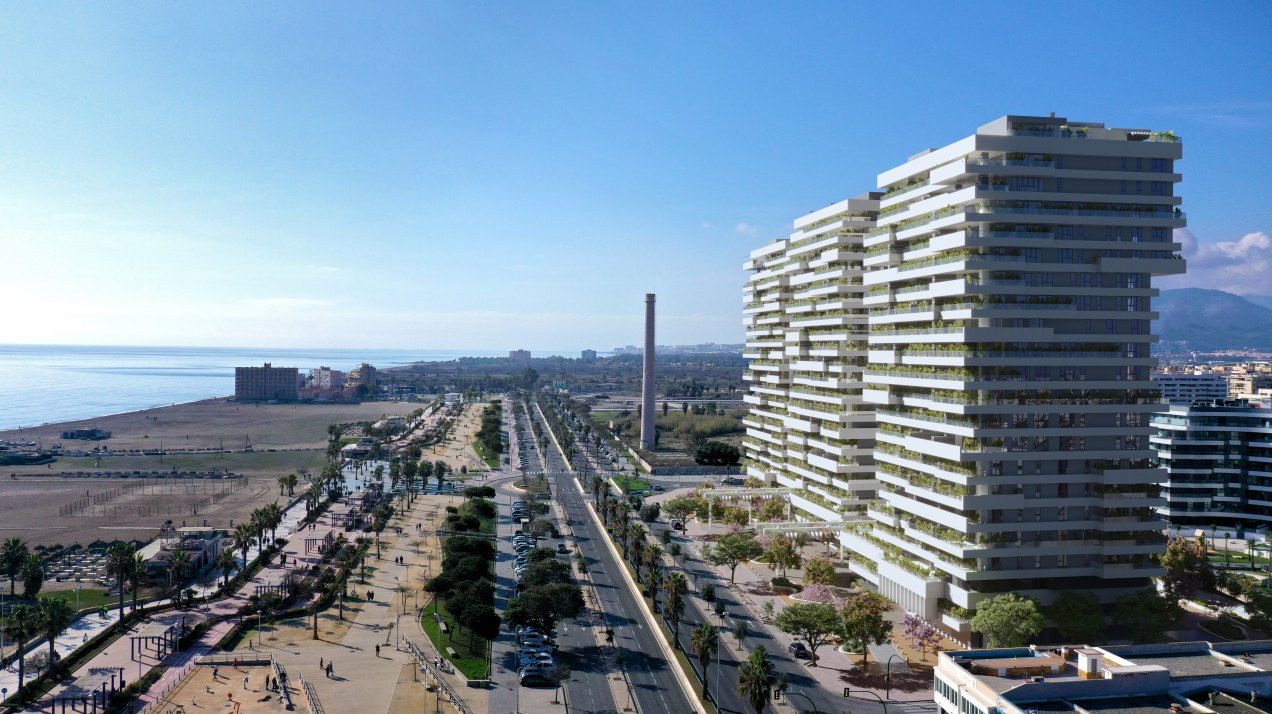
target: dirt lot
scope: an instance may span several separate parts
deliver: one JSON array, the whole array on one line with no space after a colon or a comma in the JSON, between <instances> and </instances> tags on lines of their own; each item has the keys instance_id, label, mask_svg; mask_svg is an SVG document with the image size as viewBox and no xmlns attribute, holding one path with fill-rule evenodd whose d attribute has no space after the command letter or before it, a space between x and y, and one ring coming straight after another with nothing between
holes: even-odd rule
<instances>
[{"instance_id":1,"label":"dirt lot","mask_svg":"<svg viewBox=\"0 0 1272 714\"><path fill-rule=\"evenodd\" d=\"M159 528L169 519L176 525L195 525L228 526L231 519L240 522L256 508L274 501L286 502L272 481L246 480L233 485L227 480L166 480L27 478L13 480L4 477L0 482L0 538L20 537L30 545L79 544L87 546L94 541L148 539L157 536ZM128 485L137 489L129 493L120 493ZM82 504L83 509L70 509L71 504ZM216 493L224 494L214 502Z\"/></svg>"},{"instance_id":2,"label":"dirt lot","mask_svg":"<svg viewBox=\"0 0 1272 714\"><path fill-rule=\"evenodd\" d=\"M376 419L384 415L404 415L422 406L412 402L370 402L362 404L266 405L238 404L221 399L205 401L38 428L0 432L0 439L43 440L45 445L61 442L66 450L84 450L103 445L111 450L111 456L62 456L52 465L0 467L0 537L22 537L32 546L152 538L167 519L175 524L223 526L246 519L252 510L270 502L287 500L280 493L276 478L291 473L317 473L323 465L328 424ZM118 474L132 471L163 472L171 478L148 480L148 488L108 496L139 481L134 478L59 478L64 473ZM62 429L95 426L112 432L112 438L100 442L60 440ZM175 479L173 472L229 472L246 476L232 493L225 493L225 479ZM187 450L219 448L223 440L226 448L239 451L223 454ZM86 507L67 514L68 504L87 498ZM159 451L161 442L166 455L144 455L136 451ZM249 436L254 450L242 451Z\"/></svg>"},{"instance_id":3,"label":"dirt lot","mask_svg":"<svg viewBox=\"0 0 1272 714\"><path fill-rule=\"evenodd\" d=\"M222 398L66 423L0 432L0 440L42 441L45 446L60 442L67 450L90 450L100 445L115 451L160 449L160 439L167 451L220 448L242 449L248 437L256 450L273 449L326 448L327 426L332 423L375 420L385 416L405 415L425 405L421 402L368 402L360 404L239 404ZM102 441L61 440L62 430L96 427L112 432L112 438Z\"/></svg>"}]
</instances>

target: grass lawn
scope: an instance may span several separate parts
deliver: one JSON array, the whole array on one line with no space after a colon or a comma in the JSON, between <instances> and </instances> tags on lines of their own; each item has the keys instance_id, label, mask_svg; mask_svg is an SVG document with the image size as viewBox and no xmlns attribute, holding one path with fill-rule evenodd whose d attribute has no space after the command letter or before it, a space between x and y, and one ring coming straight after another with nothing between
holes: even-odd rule
<instances>
[{"instance_id":1,"label":"grass lawn","mask_svg":"<svg viewBox=\"0 0 1272 714\"><path fill-rule=\"evenodd\" d=\"M647 480L633 477L616 477L614 480L625 493L634 493L644 491L651 491L651 485Z\"/></svg>"},{"instance_id":2,"label":"grass lawn","mask_svg":"<svg viewBox=\"0 0 1272 714\"><path fill-rule=\"evenodd\" d=\"M499 455L491 455L480 441L473 441L473 449L489 468L499 468Z\"/></svg>"},{"instance_id":3,"label":"grass lawn","mask_svg":"<svg viewBox=\"0 0 1272 714\"><path fill-rule=\"evenodd\" d=\"M423 628L439 651L468 679L487 679L489 675L489 664L486 657L489 647L488 640L478 636L471 636L472 650L469 646L471 633L465 630L452 640L449 634L441 634L434 615L437 611L438 605L436 601L424 609L421 620ZM454 618L442 606L440 615L450 631L454 632ZM446 647L452 647L457 655L453 658L446 654Z\"/></svg>"},{"instance_id":4,"label":"grass lawn","mask_svg":"<svg viewBox=\"0 0 1272 714\"><path fill-rule=\"evenodd\" d=\"M478 517L480 524L479 531L484 534L495 534L495 517L483 518L474 512L471 501L466 501L458 509L459 515L472 515Z\"/></svg>"}]
</instances>

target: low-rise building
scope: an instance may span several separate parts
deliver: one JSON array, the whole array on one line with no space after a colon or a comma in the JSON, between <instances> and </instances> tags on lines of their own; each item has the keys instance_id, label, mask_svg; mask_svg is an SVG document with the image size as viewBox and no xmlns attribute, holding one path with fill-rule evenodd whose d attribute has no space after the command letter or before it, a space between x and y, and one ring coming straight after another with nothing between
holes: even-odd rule
<instances>
[{"instance_id":1,"label":"low-rise building","mask_svg":"<svg viewBox=\"0 0 1272 714\"><path fill-rule=\"evenodd\" d=\"M1196 402L1203 402L1207 403L1227 398L1229 386L1227 380L1223 375L1210 373L1172 373L1156 373L1152 375L1154 386L1161 391L1163 401L1173 404L1190 404Z\"/></svg>"},{"instance_id":2,"label":"low-rise building","mask_svg":"<svg viewBox=\"0 0 1272 714\"><path fill-rule=\"evenodd\" d=\"M597 351L589 349L586 349L581 351L581 357L582 361L587 362L592 362L596 361L597 357Z\"/></svg>"},{"instance_id":3,"label":"low-rise building","mask_svg":"<svg viewBox=\"0 0 1272 714\"><path fill-rule=\"evenodd\" d=\"M531 359L531 352L523 349L513 350L509 352L509 360L515 364L521 366L528 366Z\"/></svg>"},{"instance_id":4,"label":"low-rise building","mask_svg":"<svg viewBox=\"0 0 1272 714\"><path fill-rule=\"evenodd\" d=\"M378 376L377 369L372 365L368 363L361 363L348 373L347 380L347 384L352 387L364 385L368 387L375 387L378 383Z\"/></svg>"},{"instance_id":5,"label":"low-rise building","mask_svg":"<svg viewBox=\"0 0 1272 714\"><path fill-rule=\"evenodd\" d=\"M1267 714L1272 708L1272 641L1218 643L1188 642L1149 645L1036 647L941 652L934 674L934 700L944 714L1182 714Z\"/></svg>"}]
</instances>

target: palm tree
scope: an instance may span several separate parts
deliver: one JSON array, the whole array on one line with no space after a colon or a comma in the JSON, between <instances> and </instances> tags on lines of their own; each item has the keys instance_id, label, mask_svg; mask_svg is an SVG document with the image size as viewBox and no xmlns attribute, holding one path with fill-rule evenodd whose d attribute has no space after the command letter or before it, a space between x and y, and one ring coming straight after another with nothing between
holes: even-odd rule
<instances>
[{"instance_id":1,"label":"palm tree","mask_svg":"<svg viewBox=\"0 0 1272 714\"><path fill-rule=\"evenodd\" d=\"M169 590L175 586L179 587L185 575L191 564L191 559L189 553L183 550L173 550L167 562L168 580ZM178 595L177 600L178 607L180 604L180 599Z\"/></svg>"},{"instance_id":2,"label":"palm tree","mask_svg":"<svg viewBox=\"0 0 1272 714\"><path fill-rule=\"evenodd\" d=\"M287 475L277 477L277 482L280 488L279 495L282 496L287 484Z\"/></svg>"},{"instance_id":3,"label":"palm tree","mask_svg":"<svg viewBox=\"0 0 1272 714\"><path fill-rule=\"evenodd\" d=\"M44 580L44 571L42 562L39 556L33 553L29 553L24 561L21 572L21 576L24 582L24 596L30 598L35 597L42 587Z\"/></svg>"},{"instance_id":4,"label":"palm tree","mask_svg":"<svg viewBox=\"0 0 1272 714\"><path fill-rule=\"evenodd\" d=\"M27 546L21 538L14 537L5 540L0 555L0 559L3 563L4 572L10 578L10 596L15 595L15 581L22 572L22 568L28 554Z\"/></svg>"},{"instance_id":5,"label":"palm tree","mask_svg":"<svg viewBox=\"0 0 1272 714\"><path fill-rule=\"evenodd\" d=\"M144 556L138 554L133 556L133 562L129 572L129 581L131 588L132 611L136 611L137 607L138 595L139 588L148 577L148 564Z\"/></svg>"},{"instance_id":6,"label":"palm tree","mask_svg":"<svg viewBox=\"0 0 1272 714\"><path fill-rule=\"evenodd\" d=\"M268 529L268 514L262 506L261 508L254 509L250 517L249 522L253 529L254 534L257 540L261 545L263 551L265 544L264 534Z\"/></svg>"},{"instance_id":7,"label":"palm tree","mask_svg":"<svg viewBox=\"0 0 1272 714\"><path fill-rule=\"evenodd\" d=\"M246 567L248 560L247 556L250 548L257 543L255 528L249 523L241 523L236 526L232 536L234 544L233 547L241 552L244 566Z\"/></svg>"},{"instance_id":8,"label":"palm tree","mask_svg":"<svg viewBox=\"0 0 1272 714\"><path fill-rule=\"evenodd\" d=\"M234 550L231 546L223 549L217 557L215 565L221 570L223 578L223 590L228 584L228 579L230 574L234 569L237 562L234 554Z\"/></svg>"},{"instance_id":9,"label":"palm tree","mask_svg":"<svg viewBox=\"0 0 1272 714\"><path fill-rule=\"evenodd\" d=\"M629 547L624 549L625 555L629 555L635 566L639 567L642 552L641 547L644 542L646 531L644 527L638 523L628 525L627 535L630 542Z\"/></svg>"},{"instance_id":10,"label":"palm tree","mask_svg":"<svg viewBox=\"0 0 1272 714\"><path fill-rule=\"evenodd\" d=\"M660 562L655 562L648 566L647 576L650 592L650 596L655 612L657 612L657 600L658 590L663 577L663 570Z\"/></svg>"},{"instance_id":11,"label":"palm tree","mask_svg":"<svg viewBox=\"0 0 1272 714\"><path fill-rule=\"evenodd\" d=\"M662 551L661 546L656 543L646 543L643 548L640 555L641 563L646 567L646 580L651 582L652 568L659 562Z\"/></svg>"},{"instance_id":12,"label":"palm tree","mask_svg":"<svg viewBox=\"0 0 1272 714\"><path fill-rule=\"evenodd\" d=\"M323 499L323 486L321 482L315 481L310 484L306 494L307 501L306 506L307 513L317 507Z\"/></svg>"},{"instance_id":13,"label":"palm tree","mask_svg":"<svg viewBox=\"0 0 1272 714\"><path fill-rule=\"evenodd\" d=\"M294 496L294 491L299 481L297 474L292 473L285 476L285 484L287 488L289 497Z\"/></svg>"},{"instance_id":14,"label":"palm tree","mask_svg":"<svg viewBox=\"0 0 1272 714\"><path fill-rule=\"evenodd\" d=\"M64 632L73 620L75 615L73 607L64 596L40 596L37 603L38 613L37 625L49 642L49 657L50 667L56 658L55 647L55 638Z\"/></svg>"},{"instance_id":15,"label":"palm tree","mask_svg":"<svg viewBox=\"0 0 1272 714\"><path fill-rule=\"evenodd\" d=\"M669 618L674 638L678 638L678 626L685 607L685 594L689 588L683 573L677 571L664 576L664 588L666 592L664 600L664 615Z\"/></svg>"},{"instance_id":16,"label":"palm tree","mask_svg":"<svg viewBox=\"0 0 1272 714\"><path fill-rule=\"evenodd\" d=\"M602 487L604 486L604 480L598 475L594 475L592 479L592 492L594 500L594 504L598 502Z\"/></svg>"},{"instance_id":17,"label":"palm tree","mask_svg":"<svg viewBox=\"0 0 1272 714\"><path fill-rule=\"evenodd\" d=\"M124 616L124 598L127 580L130 576L135 561L132 549L127 543L114 543L107 551L105 564L107 574L115 578L119 588L119 609L121 624Z\"/></svg>"},{"instance_id":18,"label":"palm tree","mask_svg":"<svg viewBox=\"0 0 1272 714\"><path fill-rule=\"evenodd\" d=\"M717 630L709 624L704 623L694 629L691 634L691 647L698 656L702 671L703 697L707 697L707 669L711 661L712 654L717 648L719 641L719 636Z\"/></svg>"},{"instance_id":19,"label":"palm tree","mask_svg":"<svg viewBox=\"0 0 1272 714\"><path fill-rule=\"evenodd\" d=\"M764 708L771 697L772 690L776 682L773 675L773 665L769 660L765 649L761 646L751 652L747 660L738 666L738 693L747 699L757 714L763 714Z\"/></svg>"},{"instance_id":20,"label":"palm tree","mask_svg":"<svg viewBox=\"0 0 1272 714\"><path fill-rule=\"evenodd\" d=\"M271 533L271 542L276 540L276 529L281 523L284 513L281 507L276 503L269 503L262 508L264 523L269 529Z\"/></svg>"},{"instance_id":21,"label":"palm tree","mask_svg":"<svg viewBox=\"0 0 1272 714\"><path fill-rule=\"evenodd\" d=\"M4 630L17 645L19 653L23 643L38 631L39 611L37 607L29 604L15 604L9 610L8 616L4 622ZM25 657L19 656L18 661L19 673L18 692L21 693L24 685L24 663Z\"/></svg>"}]
</instances>

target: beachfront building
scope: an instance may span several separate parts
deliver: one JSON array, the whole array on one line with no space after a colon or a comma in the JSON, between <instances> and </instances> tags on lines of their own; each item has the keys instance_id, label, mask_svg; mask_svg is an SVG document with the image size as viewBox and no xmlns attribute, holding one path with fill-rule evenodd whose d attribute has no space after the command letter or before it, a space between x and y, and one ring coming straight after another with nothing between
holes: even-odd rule
<instances>
[{"instance_id":1,"label":"beachfront building","mask_svg":"<svg viewBox=\"0 0 1272 714\"><path fill-rule=\"evenodd\" d=\"M1145 645L1038 647L940 652L933 679L933 699L944 714L1185 714L1272 714L1272 641L1242 642L1177 642Z\"/></svg>"},{"instance_id":2,"label":"beachfront building","mask_svg":"<svg viewBox=\"0 0 1272 714\"><path fill-rule=\"evenodd\" d=\"M351 387L356 387L364 385L370 388L377 386L378 380L378 376L376 368L372 365L368 363L361 363L348 373L346 381L347 385Z\"/></svg>"},{"instance_id":3,"label":"beachfront building","mask_svg":"<svg viewBox=\"0 0 1272 714\"><path fill-rule=\"evenodd\" d=\"M515 365L528 367L531 359L531 353L529 350L519 349L517 350L512 350L509 352L508 359Z\"/></svg>"},{"instance_id":4,"label":"beachfront building","mask_svg":"<svg viewBox=\"0 0 1272 714\"><path fill-rule=\"evenodd\" d=\"M344 372L339 370L335 370L324 366L309 371L309 388L324 390L335 389L342 389L346 382L346 376Z\"/></svg>"},{"instance_id":5,"label":"beachfront building","mask_svg":"<svg viewBox=\"0 0 1272 714\"><path fill-rule=\"evenodd\" d=\"M792 488L790 504L801 521L839 522L848 514L861 512L877 490L873 464L873 408L863 403L861 372L865 362L866 314L861 298L862 284L863 234L871 227L878 204L878 194L869 194L838 202L795 220L792 234L752 253L745 267L751 272L744 292L749 392L744 398L750 406L744 442L748 474L763 479L767 484Z\"/></svg>"},{"instance_id":6,"label":"beachfront building","mask_svg":"<svg viewBox=\"0 0 1272 714\"><path fill-rule=\"evenodd\" d=\"M1268 527L1272 522L1272 409L1256 407L1241 401L1218 401L1208 404L1172 405L1167 411L1153 415L1151 443L1159 461L1166 470L1165 503L1161 511L1172 527L1189 534L1199 528L1227 533L1238 533Z\"/></svg>"},{"instance_id":7,"label":"beachfront building","mask_svg":"<svg viewBox=\"0 0 1272 714\"><path fill-rule=\"evenodd\" d=\"M296 367L274 367L268 362L261 367L236 367L235 372L235 398L239 401L296 401L298 397L299 373Z\"/></svg>"},{"instance_id":8,"label":"beachfront building","mask_svg":"<svg viewBox=\"0 0 1272 714\"><path fill-rule=\"evenodd\" d=\"M1170 404L1210 403L1216 400L1225 400L1228 396L1228 381L1223 375L1210 373L1193 373L1165 372L1152 374L1154 386L1160 391L1162 400Z\"/></svg>"},{"instance_id":9,"label":"beachfront building","mask_svg":"<svg viewBox=\"0 0 1272 714\"><path fill-rule=\"evenodd\" d=\"M597 358L597 351L590 349L586 349L581 351L581 360L584 362L595 362Z\"/></svg>"},{"instance_id":10,"label":"beachfront building","mask_svg":"<svg viewBox=\"0 0 1272 714\"><path fill-rule=\"evenodd\" d=\"M1151 377L1152 276L1184 271L1171 231L1185 224L1175 191L1182 148L1175 135L1049 117L1003 116L944 148L925 150L879 175L876 221L862 236L862 300L824 306L795 276L818 285L853 278L833 261L854 259L843 250L800 261L790 254L796 239L775 242L752 255L746 298L749 369L748 473L825 498L812 488L835 483L824 463L812 458L813 442L854 437L823 428L831 421L796 412L830 393L842 415L874 406L875 429L855 444L871 443L878 494L858 520L841 508L805 509L813 519L846 516L840 544L854 553L848 566L886 596L966 642L971 639L969 613L982 600L1010 590L1050 603L1066 588L1092 589L1107 604L1163 573L1150 557L1164 547L1156 514L1164 472L1151 464L1149 414L1161 408ZM802 395L793 394L797 380L819 372L811 348L839 349L838 358L857 360L863 333L868 343L860 398L852 392L850 373L831 387L813 377ZM867 333L844 329L866 309ZM850 469L870 458L853 454L836 462ZM823 324L798 315L825 311ZM822 468L792 475L802 462ZM820 211L809 224L834 216Z\"/></svg>"},{"instance_id":11,"label":"beachfront building","mask_svg":"<svg viewBox=\"0 0 1272 714\"><path fill-rule=\"evenodd\" d=\"M928 618L936 615L961 635L969 632L964 609L998 593L1017 592L1049 604L1066 588L1093 589L1105 603L1146 585L1163 570L1150 557L1162 549L1157 492L1165 473L1151 465L1149 414L1160 407L1151 379L1152 276L1184 272L1170 231L1184 226L1174 164L1183 154L1176 136L1050 117L1004 116L949 146L923 151L878 177L882 197L877 227L866 235L865 303L871 307L865 401L877 404L876 458L881 489L870 530L845 533L848 546L879 566L866 576L886 595Z\"/></svg>"}]
</instances>

